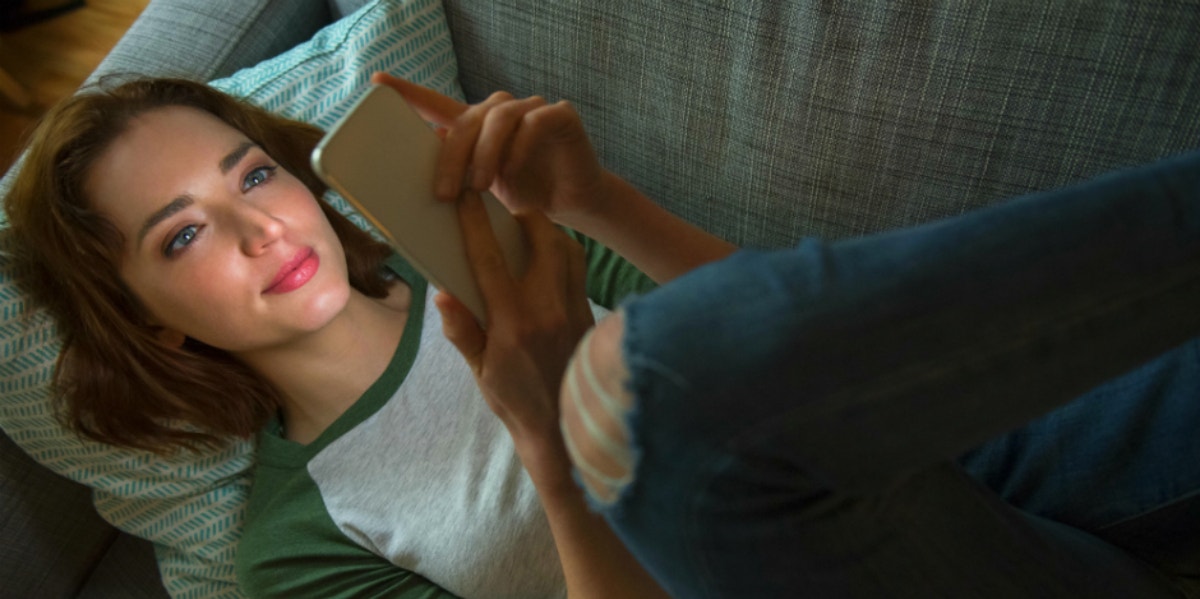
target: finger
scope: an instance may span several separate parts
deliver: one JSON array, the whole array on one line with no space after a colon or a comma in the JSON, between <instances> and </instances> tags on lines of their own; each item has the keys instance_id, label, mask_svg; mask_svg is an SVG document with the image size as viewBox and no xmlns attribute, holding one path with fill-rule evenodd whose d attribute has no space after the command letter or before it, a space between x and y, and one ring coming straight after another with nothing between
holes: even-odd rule
<instances>
[{"instance_id":1,"label":"finger","mask_svg":"<svg viewBox=\"0 0 1200 599\"><path fill-rule=\"evenodd\" d=\"M458 124L458 120L469 110L470 106L430 89L383 72L375 72L369 80L373 83L390 87L402 95L408 104L424 119L435 124L435 130L443 142L439 155L438 164L435 174L435 193L440 199L448 201L457 198L466 165L473 143L470 136L449 142L457 146L447 150L447 142L452 128ZM464 149L455 149L465 143L469 145Z\"/></svg>"},{"instance_id":2,"label":"finger","mask_svg":"<svg viewBox=\"0 0 1200 599\"><path fill-rule=\"evenodd\" d=\"M588 300L587 289L587 262L584 247L576 240L568 238L567 247L564 258L566 262L566 297L568 304L568 310L573 322L590 325L594 320Z\"/></svg>"},{"instance_id":3,"label":"finger","mask_svg":"<svg viewBox=\"0 0 1200 599\"><path fill-rule=\"evenodd\" d=\"M522 123L526 114L545 105L545 99L536 96L497 105L486 115L475 146L471 167L473 188L479 192L489 188L505 158L508 147L519 127Z\"/></svg>"},{"instance_id":4,"label":"finger","mask_svg":"<svg viewBox=\"0 0 1200 599\"><path fill-rule=\"evenodd\" d=\"M565 275L565 263L562 259L564 245L560 236L565 236L541 211L532 210L516 216L523 229L530 248L530 258L527 276L536 279L551 279L560 282Z\"/></svg>"},{"instance_id":5,"label":"finger","mask_svg":"<svg viewBox=\"0 0 1200 599\"><path fill-rule=\"evenodd\" d=\"M484 352L486 348L486 335L468 309L459 301L447 293L439 291L434 297L434 302L441 315L443 334L456 348L463 356L476 375L480 373L482 366Z\"/></svg>"},{"instance_id":6,"label":"finger","mask_svg":"<svg viewBox=\"0 0 1200 599\"><path fill-rule=\"evenodd\" d=\"M557 142L570 141L572 137L579 136L591 146L578 115L571 104L564 100L554 104L541 107L526 114L522 123L508 149L508 155L504 164L505 174L512 173L524 167L532 153L544 147L548 139Z\"/></svg>"},{"instance_id":7,"label":"finger","mask_svg":"<svg viewBox=\"0 0 1200 599\"><path fill-rule=\"evenodd\" d=\"M529 262L524 278L524 285L540 291L525 300L537 304L536 309L550 313L562 313L562 307L570 307L570 302L566 299L568 271L568 263L565 258L572 240L561 231L540 211L531 211L517 216L530 246ZM569 310L563 315L574 315Z\"/></svg>"},{"instance_id":8,"label":"finger","mask_svg":"<svg viewBox=\"0 0 1200 599\"><path fill-rule=\"evenodd\" d=\"M457 198L461 192L464 179L471 162L483 123L488 114L495 106L512 100L512 95L505 92L496 92L482 103L472 106L446 127L447 131L439 155L435 177L437 182L436 193L441 199L446 200Z\"/></svg>"},{"instance_id":9,"label":"finger","mask_svg":"<svg viewBox=\"0 0 1200 599\"><path fill-rule=\"evenodd\" d=\"M425 120L441 126L447 125L451 123L470 107L468 105L431 89L382 72L376 72L371 77L371 82L380 85L387 85L401 94L409 104Z\"/></svg>"},{"instance_id":10,"label":"finger","mask_svg":"<svg viewBox=\"0 0 1200 599\"><path fill-rule=\"evenodd\" d=\"M496 322L495 314L507 314L511 312L515 298L515 286L507 266L503 253L492 229L483 202L478 193L471 191L465 191L458 201L458 213L466 251L472 271L484 300L488 323Z\"/></svg>"}]
</instances>

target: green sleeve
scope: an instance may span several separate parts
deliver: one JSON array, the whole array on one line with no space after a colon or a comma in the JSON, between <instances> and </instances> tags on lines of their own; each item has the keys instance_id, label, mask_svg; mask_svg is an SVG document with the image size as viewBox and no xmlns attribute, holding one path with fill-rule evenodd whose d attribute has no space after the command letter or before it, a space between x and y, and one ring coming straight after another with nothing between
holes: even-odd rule
<instances>
[{"instance_id":1,"label":"green sleeve","mask_svg":"<svg viewBox=\"0 0 1200 599\"><path fill-rule=\"evenodd\" d=\"M566 233L584 246L587 262L587 294L594 302L611 310L615 308L624 299L630 295L644 293L655 288L657 284L649 277L615 252L596 241L578 232L564 228Z\"/></svg>"},{"instance_id":2,"label":"green sleeve","mask_svg":"<svg viewBox=\"0 0 1200 599\"><path fill-rule=\"evenodd\" d=\"M238 581L246 595L257 598L318 599L458 599L453 595L417 574L399 567L353 542L344 535L328 515L318 489L305 474L303 469L278 469L260 463L246 514L246 523L236 559Z\"/></svg>"}]
</instances>

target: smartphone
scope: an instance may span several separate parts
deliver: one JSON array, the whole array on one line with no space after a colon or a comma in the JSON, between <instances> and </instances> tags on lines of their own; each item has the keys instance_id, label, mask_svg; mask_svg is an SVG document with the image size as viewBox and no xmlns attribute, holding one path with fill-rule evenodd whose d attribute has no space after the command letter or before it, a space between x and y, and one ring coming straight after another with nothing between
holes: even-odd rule
<instances>
[{"instance_id":1,"label":"smartphone","mask_svg":"<svg viewBox=\"0 0 1200 599\"><path fill-rule=\"evenodd\" d=\"M435 170L441 139L395 89L382 85L373 85L331 129L313 151L311 161L316 174L367 218L417 271L436 287L453 295L467 307L481 324L485 324L484 302L467 257L455 204L438 200L434 194ZM512 274L517 278L523 274L528 262L528 249L519 223L495 197L485 191L483 199L491 224Z\"/></svg>"}]
</instances>

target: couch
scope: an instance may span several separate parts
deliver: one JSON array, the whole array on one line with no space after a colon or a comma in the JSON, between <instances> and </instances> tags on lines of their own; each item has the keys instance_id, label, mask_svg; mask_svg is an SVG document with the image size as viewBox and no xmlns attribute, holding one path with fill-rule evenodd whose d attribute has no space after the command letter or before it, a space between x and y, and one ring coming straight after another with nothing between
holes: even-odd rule
<instances>
[{"instance_id":1,"label":"couch","mask_svg":"<svg viewBox=\"0 0 1200 599\"><path fill-rule=\"evenodd\" d=\"M464 90L472 101L500 89L574 101L605 164L674 212L737 244L759 247L784 247L804 236L844 237L921 223L1196 147L1200 139L1200 10L1195 3L1047 3L1024 0L932 3L921 1L632 1L444 0ZM53 474L30 459L4 434L0 437L0 597L164 597L150 544L118 531L95 515L87 489ZM154 0L97 71L221 77L290 48L362 1L316 0Z\"/></svg>"}]
</instances>

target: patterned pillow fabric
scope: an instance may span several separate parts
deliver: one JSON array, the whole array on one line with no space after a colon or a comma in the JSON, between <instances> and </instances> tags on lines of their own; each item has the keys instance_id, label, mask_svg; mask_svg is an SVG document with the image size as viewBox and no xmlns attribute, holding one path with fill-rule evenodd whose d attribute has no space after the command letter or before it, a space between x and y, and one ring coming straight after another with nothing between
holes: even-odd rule
<instances>
[{"instance_id":1,"label":"patterned pillow fabric","mask_svg":"<svg viewBox=\"0 0 1200 599\"><path fill-rule=\"evenodd\" d=\"M53 321L30 301L14 283L11 257L13 239L0 221L0 403L0 428L27 453L51 470L92 488L97 511L117 528L154 542L164 585L173 597L242 597L234 577L233 564L253 458L253 442L239 441L220 451L162 457L147 452L120 449L80 439L57 422L51 407L50 382L60 346ZM210 85L281 114L328 128L341 117L365 88L373 71L388 71L461 99L455 55L439 0L373 0L286 53ZM362 226L367 225L342 199L331 193L327 198Z\"/></svg>"}]
</instances>

